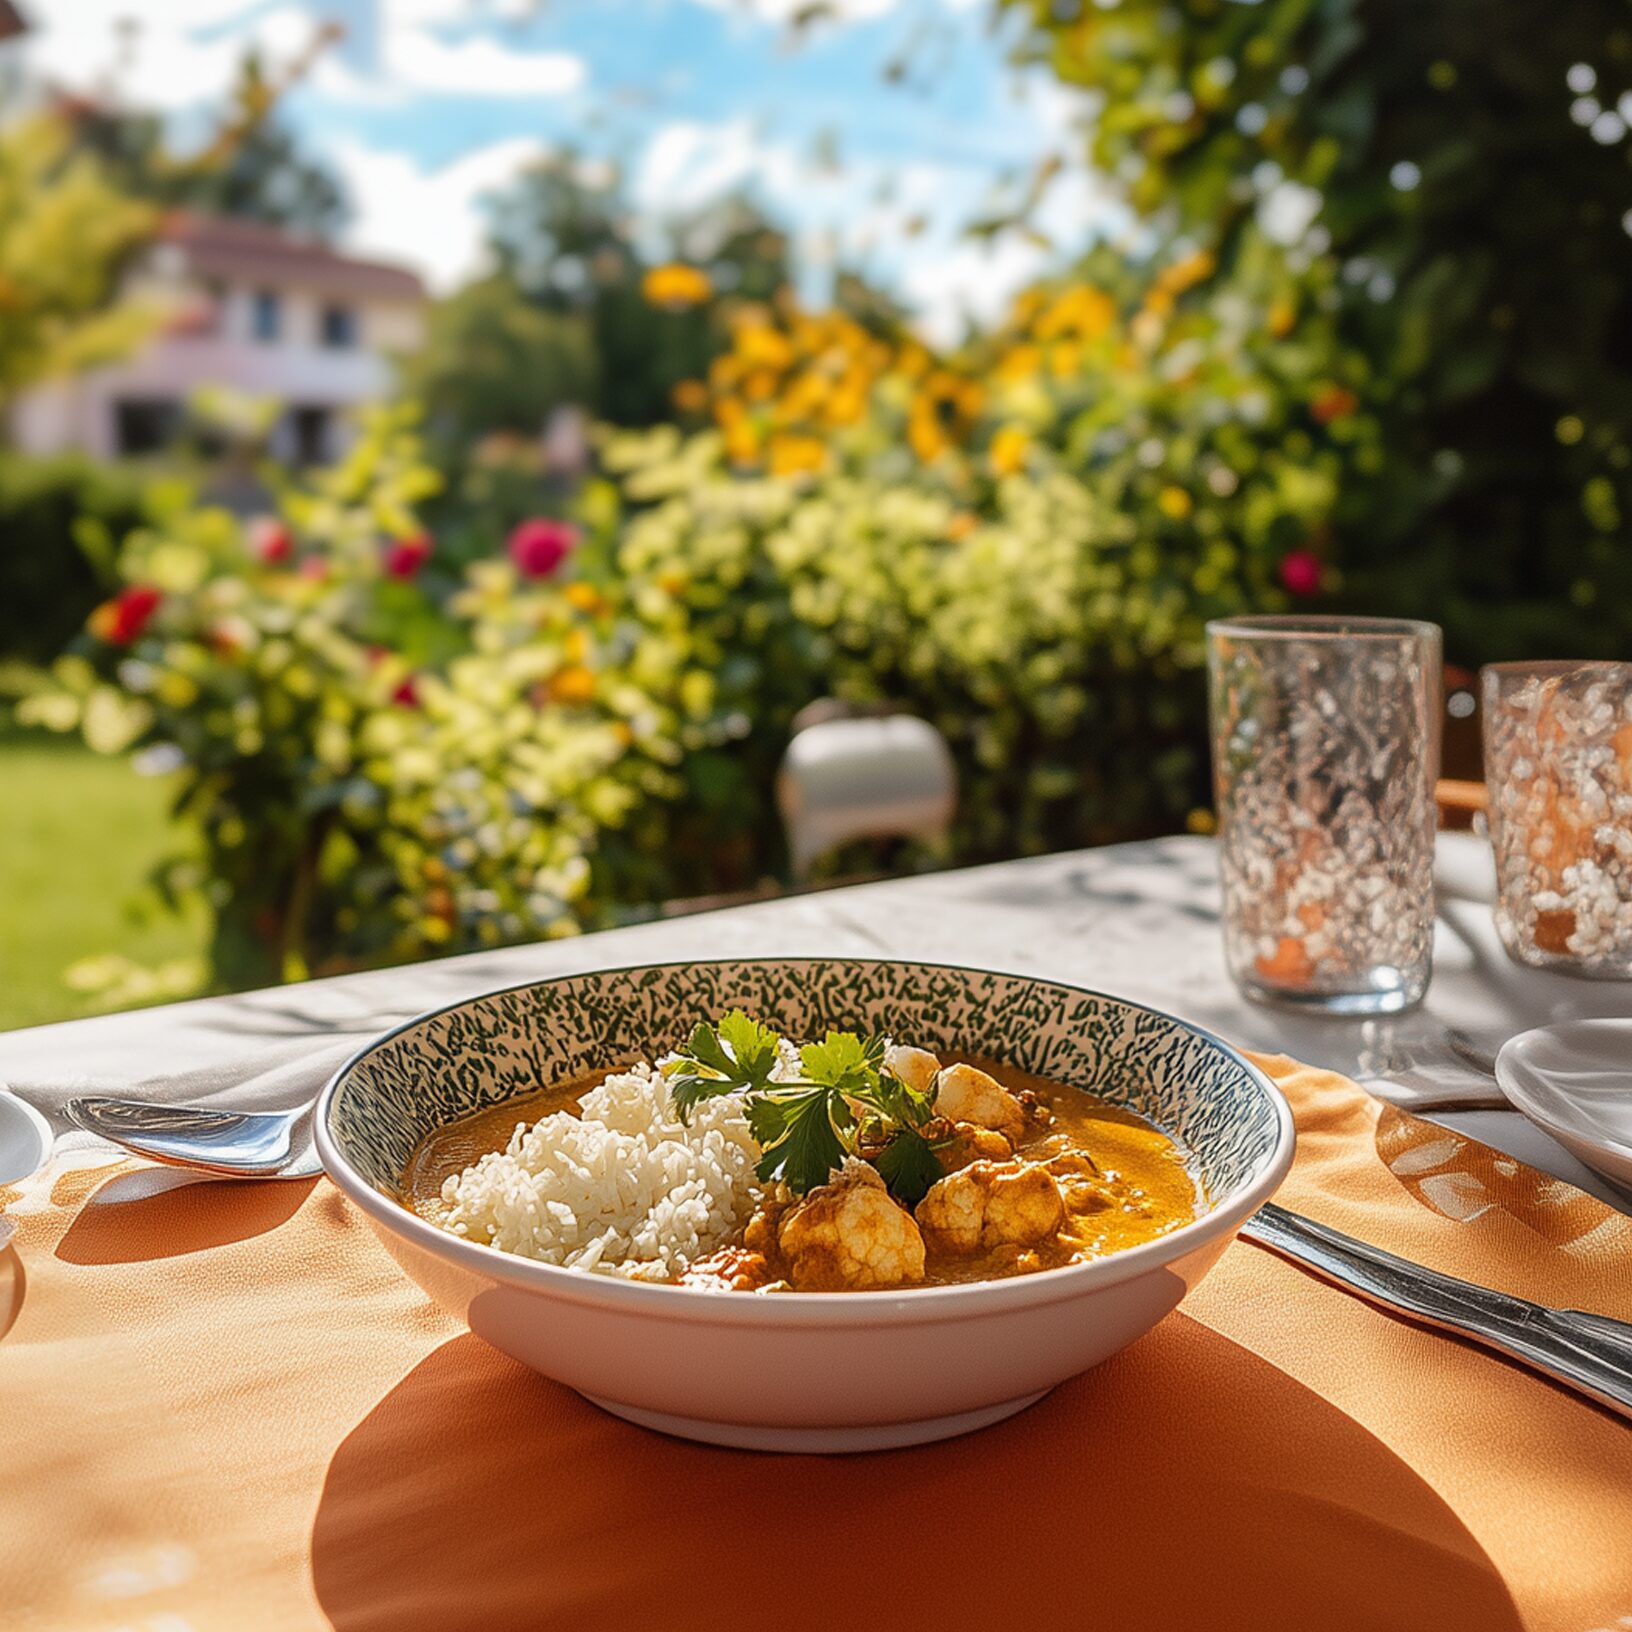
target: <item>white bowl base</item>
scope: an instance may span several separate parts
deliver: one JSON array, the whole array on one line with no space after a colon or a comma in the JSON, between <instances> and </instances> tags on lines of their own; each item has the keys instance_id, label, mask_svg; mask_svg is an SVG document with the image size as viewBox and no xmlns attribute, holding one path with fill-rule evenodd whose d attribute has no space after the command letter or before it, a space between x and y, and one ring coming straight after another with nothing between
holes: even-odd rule
<instances>
[{"instance_id":1,"label":"white bowl base","mask_svg":"<svg viewBox=\"0 0 1632 1632\"><path fill-rule=\"evenodd\" d=\"M809 1454L834 1454L868 1452L913 1446L950 1438L981 1429L1023 1411L1051 1391L1046 1389L1030 1395L965 1412L915 1421L842 1427L796 1427L718 1422L654 1412L584 1393L582 1397L612 1414L643 1427L679 1437L738 1449Z\"/></svg>"}]
</instances>

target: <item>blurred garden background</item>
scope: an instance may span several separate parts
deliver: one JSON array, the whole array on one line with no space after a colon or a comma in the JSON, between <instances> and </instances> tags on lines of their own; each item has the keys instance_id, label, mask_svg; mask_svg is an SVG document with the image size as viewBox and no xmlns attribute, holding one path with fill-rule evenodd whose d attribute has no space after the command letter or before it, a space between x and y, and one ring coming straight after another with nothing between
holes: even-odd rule
<instances>
[{"instance_id":1,"label":"blurred garden background","mask_svg":"<svg viewBox=\"0 0 1632 1632\"><path fill-rule=\"evenodd\" d=\"M1209 616L1297 608L1422 616L1443 624L1451 663L1632 653L1632 14L1622 0L808 0L0 1L0 1026L566 934L790 880L773 782L797 715L817 701L919 714L943 734L958 769L958 812L945 845L834 855L828 873L963 863L1210 825L1201 629Z\"/></svg>"}]
</instances>

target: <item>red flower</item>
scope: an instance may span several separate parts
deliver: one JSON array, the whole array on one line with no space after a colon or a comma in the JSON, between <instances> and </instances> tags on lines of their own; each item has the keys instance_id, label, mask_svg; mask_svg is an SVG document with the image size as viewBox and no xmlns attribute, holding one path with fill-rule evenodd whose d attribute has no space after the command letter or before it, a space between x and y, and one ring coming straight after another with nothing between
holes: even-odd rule
<instances>
[{"instance_id":1,"label":"red flower","mask_svg":"<svg viewBox=\"0 0 1632 1632\"><path fill-rule=\"evenodd\" d=\"M1322 568L1319 558L1309 550L1293 550L1283 557L1279 565L1279 576L1282 584L1291 594L1301 597L1309 597L1317 594L1320 588Z\"/></svg>"},{"instance_id":2,"label":"red flower","mask_svg":"<svg viewBox=\"0 0 1632 1632\"><path fill-rule=\"evenodd\" d=\"M507 549L511 560L523 575L530 578L546 578L555 573L577 545L579 537L578 530L569 523L547 518L530 518L513 529L507 540Z\"/></svg>"},{"instance_id":3,"label":"red flower","mask_svg":"<svg viewBox=\"0 0 1632 1632\"><path fill-rule=\"evenodd\" d=\"M293 538L288 528L280 520L269 516L261 516L251 522L249 531L251 548L260 560L268 564L277 564L288 560L293 552Z\"/></svg>"},{"instance_id":4,"label":"red flower","mask_svg":"<svg viewBox=\"0 0 1632 1632\"><path fill-rule=\"evenodd\" d=\"M1340 385L1328 384L1317 393L1311 404L1312 415L1320 424L1329 424L1346 417L1356 411L1359 406L1359 399L1354 392Z\"/></svg>"},{"instance_id":5,"label":"red flower","mask_svg":"<svg viewBox=\"0 0 1632 1632\"><path fill-rule=\"evenodd\" d=\"M392 577L405 580L413 578L432 554L433 542L428 534L421 533L388 543L383 558L384 570Z\"/></svg>"},{"instance_id":6,"label":"red flower","mask_svg":"<svg viewBox=\"0 0 1632 1632\"><path fill-rule=\"evenodd\" d=\"M406 707L419 707L419 699L415 675L410 674L403 679L393 691L391 695L392 702Z\"/></svg>"},{"instance_id":7,"label":"red flower","mask_svg":"<svg viewBox=\"0 0 1632 1632\"><path fill-rule=\"evenodd\" d=\"M137 585L127 588L114 598L98 607L91 615L89 622L90 631L103 640L115 645L129 645L141 635L163 599L162 592L151 586Z\"/></svg>"}]
</instances>

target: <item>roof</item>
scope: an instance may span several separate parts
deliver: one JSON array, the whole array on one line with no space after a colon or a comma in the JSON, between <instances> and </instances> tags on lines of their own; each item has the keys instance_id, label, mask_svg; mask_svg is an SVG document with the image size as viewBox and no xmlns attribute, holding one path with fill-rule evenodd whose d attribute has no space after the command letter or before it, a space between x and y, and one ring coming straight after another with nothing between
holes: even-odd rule
<instances>
[{"instance_id":1,"label":"roof","mask_svg":"<svg viewBox=\"0 0 1632 1632\"><path fill-rule=\"evenodd\" d=\"M218 217L179 210L168 213L157 234L159 241L176 245L184 251L190 271L198 276L281 287L299 286L337 295L372 296L418 302L427 297L419 275L398 265L346 256L315 240L303 238L266 223L240 218Z\"/></svg>"}]
</instances>

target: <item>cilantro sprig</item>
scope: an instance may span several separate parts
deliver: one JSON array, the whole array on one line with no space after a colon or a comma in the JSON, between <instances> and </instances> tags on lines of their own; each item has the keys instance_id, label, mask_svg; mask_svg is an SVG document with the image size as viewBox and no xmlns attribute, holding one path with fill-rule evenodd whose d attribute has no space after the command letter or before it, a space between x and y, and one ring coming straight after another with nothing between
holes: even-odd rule
<instances>
[{"instance_id":1,"label":"cilantro sprig","mask_svg":"<svg viewBox=\"0 0 1632 1632\"><path fill-rule=\"evenodd\" d=\"M893 1194L910 1209L941 1175L935 1141L924 1131L934 1118L934 1091L919 1092L887 1070L887 1038L832 1031L799 1049L801 1075L793 1080L772 1078L780 1059L777 1034L740 1010L731 1010L714 1025L698 1023L683 1051L665 1065L673 1109L684 1124L702 1101L741 1091L750 1131L763 1150L756 1171L765 1182L781 1181L800 1195L825 1182L847 1156L858 1155L872 1162Z\"/></svg>"}]
</instances>

